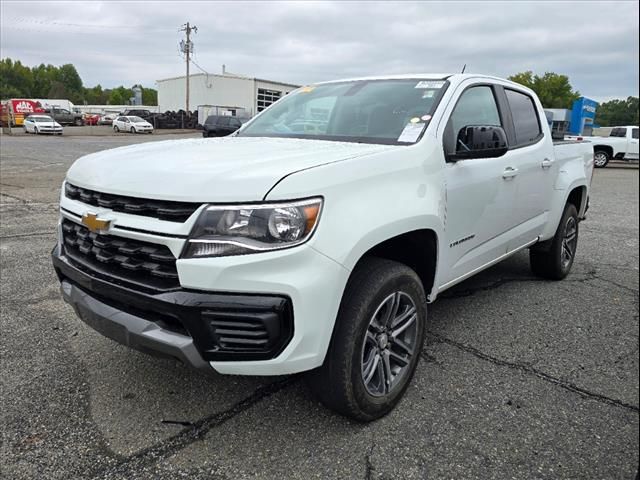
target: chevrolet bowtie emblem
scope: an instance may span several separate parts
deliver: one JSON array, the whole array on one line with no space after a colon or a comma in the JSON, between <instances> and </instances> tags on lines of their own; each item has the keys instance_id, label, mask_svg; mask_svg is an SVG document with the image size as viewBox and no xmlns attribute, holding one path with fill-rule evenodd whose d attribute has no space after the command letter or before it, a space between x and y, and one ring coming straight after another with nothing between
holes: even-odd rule
<instances>
[{"instance_id":1,"label":"chevrolet bowtie emblem","mask_svg":"<svg viewBox=\"0 0 640 480\"><path fill-rule=\"evenodd\" d=\"M108 230L110 225L111 221L98 218L97 214L93 213L85 213L82 218L82 223L92 232L98 233L99 232Z\"/></svg>"}]
</instances>

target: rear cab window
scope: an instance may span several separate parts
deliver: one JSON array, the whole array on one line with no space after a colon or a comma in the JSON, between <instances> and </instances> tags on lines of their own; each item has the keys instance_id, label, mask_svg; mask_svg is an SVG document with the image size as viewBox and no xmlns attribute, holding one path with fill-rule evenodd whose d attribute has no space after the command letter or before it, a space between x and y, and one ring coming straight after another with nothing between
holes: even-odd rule
<instances>
[{"instance_id":1,"label":"rear cab window","mask_svg":"<svg viewBox=\"0 0 640 480\"><path fill-rule=\"evenodd\" d=\"M532 98L528 95L511 89L505 89L505 92L513 120L515 133L515 143L514 147L526 146L537 142L542 136L542 132L537 109Z\"/></svg>"},{"instance_id":2,"label":"rear cab window","mask_svg":"<svg viewBox=\"0 0 640 480\"><path fill-rule=\"evenodd\" d=\"M609 136L612 137L622 137L622 138L626 137L626 128L622 128L618 127L617 128L613 128Z\"/></svg>"}]
</instances>

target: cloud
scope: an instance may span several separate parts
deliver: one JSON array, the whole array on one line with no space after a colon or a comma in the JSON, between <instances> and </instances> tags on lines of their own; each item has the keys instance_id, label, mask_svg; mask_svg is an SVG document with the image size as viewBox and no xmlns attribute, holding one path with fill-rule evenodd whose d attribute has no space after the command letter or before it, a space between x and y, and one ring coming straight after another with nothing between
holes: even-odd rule
<instances>
[{"instance_id":1,"label":"cloud","mask_svg":"<svg viewBox=\"0 0 640 480\"><path fill-rule=\"evenodd\" d=\"M467 71L504 76L526 70L542 73L549 71L566 74L582 94L597 99L638 95L638 2L263 2L1 2L0 55L18 59L29 65L44 63L74 63L86 85L101 84L106 87L139 83L152 86L155 80L184 74L184 61L176 47L183 35L178 29L187 20L198 25L198 33L194 35L196 63L211 73L219 72L223 63L231 72L301 84L337 78L386 73L428 72L457 72L467 63Z\"/></svg>"}]
</instances>

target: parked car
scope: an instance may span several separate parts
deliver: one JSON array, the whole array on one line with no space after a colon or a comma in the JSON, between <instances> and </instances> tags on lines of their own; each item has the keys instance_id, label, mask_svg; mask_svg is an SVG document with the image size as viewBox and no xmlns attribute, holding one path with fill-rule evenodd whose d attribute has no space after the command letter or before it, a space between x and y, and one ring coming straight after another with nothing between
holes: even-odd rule
<instances>
[{"instance_id":1,"label":"parked car","mask_svg":"<svg viewBox=\"0 0 640 480\"><path fill-rule=\"evenodd\" d=\"M153 133L153 127L150 123L143 119L139 117L135 116L118 116L113 122L113 127L114 131L118 132L143 133Z\"/></svg>"},{"instance_id":2,"label":"parked car","mask_svg":"<svg viewBox=\"0 0 640 480\"><path fill-rule=\"evenodd\" d=\"M532 90L510 81L476 74L390 76L322 83L297 89L252 119L231 137L207 140L189 139L135 145L91 154L76 161L66 174L61 200L59 238L52 255L64 298L85 322L103 334L130 347L180 359L186 364L224 374L281 375L309 371L308 384L324 404L356 420L369 421L385 415L397 404L408 387L420 357L427 324L427 305L454 285L526 248L534 275L557 281L567 276L576 257L580 222L587 210L593 167L593 148L588 142L553 142L540 101ZM307 123L314 126L312 134L290 128ZM316 129L320 118L327 120L323 131Z\"/></svg>"},{"instance_id":3,"label":"parked car","mask_svg":"<svg viewBox=\"0 0 640 480\"><path fill-rule=\"evenodd\" d=\"M99 123L101 125L112 125L114 120L121 115L114 113L107 113L100 118Z\"/></svg>"},{"instance_id":4,"label":"parked car","mask_svg":"<svg viewBox=\"0 0 640 480\"><path fill-rule=\"evenodd\" d=\"M248 119L229 116L212 115L207 118L203 127L203 137L212 137L229 135L239 129L242 125L248 121Z\"/></svg>"},{"instance_id":5,"label":"parked car","mask_svg":"<svg viewBox=\"0 0 640 480\"><path fill-rule=\"evenodd\" d=\"M595 167L600 168L605 168L611 159L626 160L639 160L639 126L621 126L619 127L613 127L608 137L588 136L567 136L566 139L590 141L593 144Z\"/></svg>"},{"instance_id":6,"label":"parked car","mask_svg":"<svg viewBox=\"0 0 640 480\"><path fill-rule=\"evenodd\" d=\"M63 135L63 127L57 122L49 116L43 115L31 115L24 119L23 128L25 133L42 134L52 134Z\"/></svg>"},{"instance_id":7,"label":"parked car","mask_svg":"<svg viewBox=\"0 0 640 480\"><path fill-rule=\"evenodd\" d=\"M60 124L65 125L71 125L80 126L84 125L83 115L80 113L68 111L67 109L54 107L44 109L44 112L51 117Z\"/></svg>"},{"instance_id":8,"label":"parked car","mask_svg":"<svg viewBox=\"0 0 640 480\"><path fill-rule=\"evenodd\" d=\"M83 121L85 125L89 125L94 126L99 124L101 117L102 116L98 114L87 113L83 114Z\"/></svg>"}]
</instances>

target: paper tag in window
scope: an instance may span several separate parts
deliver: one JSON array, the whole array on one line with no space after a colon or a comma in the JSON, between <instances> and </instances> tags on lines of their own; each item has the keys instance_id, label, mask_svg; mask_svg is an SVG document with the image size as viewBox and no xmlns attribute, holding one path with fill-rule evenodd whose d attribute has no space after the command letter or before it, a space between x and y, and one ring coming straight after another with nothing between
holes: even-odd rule
<instances>
[{"instance_id":1,"label":"paper tag in window","mask_svg":"<svg viewBox=\"0 0 640 480\"><path fill-rule=\"evenodd\" d=\"M400 135L397 140L398 142L405 143L411 143L415 142L419 138L423 131L426 125L425 123L408 123L405 127Z\"/></svg>"},{"instance_id":2,"label":"paper tag in window","mask_svg":"<svg viewBox=\"0 0 640 480\"><path fill-rule=\"evenodd\" d=\"M443 81L419 81L414 88L419 89L441 89L445 82Z\"/></svg>"}]
</instances>

